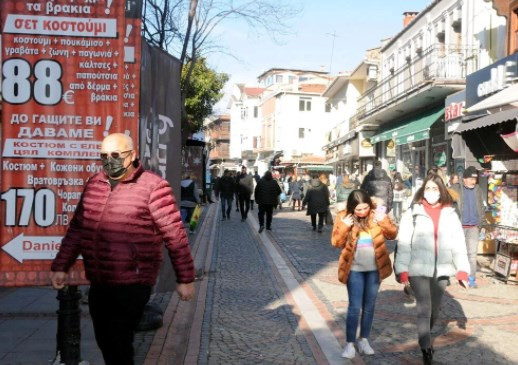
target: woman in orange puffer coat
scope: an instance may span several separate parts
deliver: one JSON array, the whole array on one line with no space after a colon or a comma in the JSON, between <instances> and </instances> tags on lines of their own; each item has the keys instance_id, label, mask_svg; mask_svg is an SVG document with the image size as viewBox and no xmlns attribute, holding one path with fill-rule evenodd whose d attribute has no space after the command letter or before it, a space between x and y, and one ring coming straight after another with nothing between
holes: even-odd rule
<instances>
[{"instance_id":1,"label":"woman in orange puffer coat","mask_svg":"<svg viewBox=\"0 0 518 365\"><path fill-rule=\"evenodd\" d=\"M339 213L335 222L331 239L332 245L342 249L339 260L338 277L341 282L347 285L349 304L346 322L346 330L347 344L342 354L344 358L354 358L357 327L360 319L360 309L362 309L360 338L358 342L359 352L368 355L375 354L368 341L372 324L376 298L381 281L392 274L392 266L385 243L385 239L394 239L397 235L397 228L382 209L375 210L375 206L367 192L363 190L353 190L348 197L346 210Z\"/></svg>"}]
</instances>

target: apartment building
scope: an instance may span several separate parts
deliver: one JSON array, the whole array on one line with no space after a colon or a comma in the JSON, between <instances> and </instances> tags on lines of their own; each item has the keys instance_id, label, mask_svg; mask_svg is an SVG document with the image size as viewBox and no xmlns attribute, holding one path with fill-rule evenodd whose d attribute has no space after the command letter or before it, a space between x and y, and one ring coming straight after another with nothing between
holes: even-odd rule
<instances>
[{"instance_id":1,"label":"apartment building","mask_svg":"<svg viewBox=\"0 0 518 365\"><path fill-rule=\"evenodd\" d=\"M228 105L231 123L230 128L231 137L230 142L230 157L238 161L242 164L250 167L254 165L257 159L257 152L261 139L261 111L260 106L261 96L264 90L263 88L255 86L248 86L244 84L235 84Z\"/></svg>"},{"instance_id":2,"label":"apartment building","mask_svg":"<svg viewBox=\"0 0 518 365\"><path fill-rule=\"evenodd\" d=\"M373 147L368 139L374 132L373 128L367 125L358 126L355 116L358 106L358 98L377 83L377 75L380 59L380 47L367 50L364 60L351 72L338 75L322 94L326 98L331 110L332 128L328 133L327 143L323 148L326 153L326 163L332 165L335 173L339 175L343 172L360 174L371 167L375 156Z\"/></svg>"},{"instance_id":3,"label":"apartment building","mask_svg":"<svg viewBox=\"0 0 518 365\"><path fill-rule=\"evenodd\" d=\"M209 151L208 155L209 161L209 166L212 176L222 175L224 169L236 169L238 161L231 158L230 147L231 134L230 115L221 115L208 118L204 121L205 141Z\"/></svg>"},{"instance_id":4,"label":"apartment building","mask_svg":"<svg viewBox=\"0 0 518 365\"><path fill-rule=\"evenodd\" d=\"M261 172L269 168L271 161L280 159L281 163L288 167L302 164L323 163L325 154L321 147L326 143L326 134L331 127L330 108L322 94L331 80L326 71L317 71L277 68L273 68L258 76L259 87L264 88L261 98L260 106L261 122L261 136L257 151L257 160L256 165Z\"/></svg>"}]
</instances>

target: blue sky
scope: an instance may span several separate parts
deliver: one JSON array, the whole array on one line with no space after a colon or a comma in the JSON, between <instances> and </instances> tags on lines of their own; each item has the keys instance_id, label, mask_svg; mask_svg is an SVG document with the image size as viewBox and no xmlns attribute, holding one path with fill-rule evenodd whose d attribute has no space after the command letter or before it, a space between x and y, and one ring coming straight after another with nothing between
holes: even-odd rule
<instances>
[{"instance_id":1,"label":"blue sky","mask_svg":"<svg viewBox=\"0 0 518 365\"><path fill-rule=\"evenodd\" d=\"M421 11L433 0L300 0L301 12L297 17L289 22L291 30L289 34L281 37L281 44L277 44L266 34L254 34L244 23L237 21L223 23L214 35L218 44L224 46L225 52L233 55L213 53L208 56L210 65L218 71L230 74L231 79L226 89L233 83L254 82L259 74L273 67L319 70L322 66L333 74L354 69L363 58L367 49L379 46L381 39L388 38L398 33L402 29L403 11ZM331 57L333 37L328 34L336 33L332 62Z\"/></svg>"}]
</instances>

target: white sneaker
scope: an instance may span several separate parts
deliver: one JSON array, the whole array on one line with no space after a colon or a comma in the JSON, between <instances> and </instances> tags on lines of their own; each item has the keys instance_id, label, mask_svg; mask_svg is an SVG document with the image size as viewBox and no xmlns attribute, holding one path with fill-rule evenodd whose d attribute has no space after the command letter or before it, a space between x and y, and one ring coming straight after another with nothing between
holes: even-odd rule
<instances>
[{"instance_id":1,"label":"white sneaker","mask_svg":"<svg viewBox=\"0 0 518 365\"><path fill-rule=\"evenodd\" d=\"M361 338L358 342L358 349L360 353L361 354L370 355L374 355L375 353L371 346L366 338Z\"/></svg>"},{"instance_id":2,"label":"white sneaker","mask_svg":"<svg viewBox=\"0 0 518 365\"><path fill-rule=\"evenodd\" d=\"M354 343L352 342L348 342L344 350L341 355L341 357L345 358L352 359L355 357L355 350Z\"/></svg>"}]
</instances>

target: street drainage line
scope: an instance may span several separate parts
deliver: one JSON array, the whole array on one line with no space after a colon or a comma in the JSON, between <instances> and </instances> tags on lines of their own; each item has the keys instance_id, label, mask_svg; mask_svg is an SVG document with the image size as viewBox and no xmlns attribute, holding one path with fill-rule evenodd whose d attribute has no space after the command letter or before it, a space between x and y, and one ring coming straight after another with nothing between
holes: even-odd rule
<instances>
[{"instance_id":1,"label":"street drainage line","mask_svg":"<svg viewBox=\"0 0 518 365\"><path fill-rule=\"evenodd\" d=\"M340 357L341 347L334 335L327 325L326 321L322 316L314 304L302 288L289 268L287 264L273 244L267 234L260 234L259 236L262 243L285 284L297 306L302 316L311 330L323 353L330 365L340 364L344 365L344 359ZM259 227L257 221L254 219L249 221L253 228L257 230Z\"/></svg>"}]
</instances>

